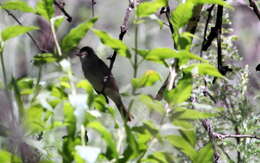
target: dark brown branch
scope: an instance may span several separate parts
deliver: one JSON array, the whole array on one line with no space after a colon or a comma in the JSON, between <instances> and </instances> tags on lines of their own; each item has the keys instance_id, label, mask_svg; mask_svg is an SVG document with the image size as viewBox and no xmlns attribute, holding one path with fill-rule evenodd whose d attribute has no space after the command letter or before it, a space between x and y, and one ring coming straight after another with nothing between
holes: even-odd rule
<instances>
[{"instance_id":1,"label":"dark brown branch","mask_svg":"<svg viewBox=\"0 0 260 163\"><path fill-rule=\"evenodd\" d=\"M92 0L91 6L92 8L92 17L94 17L95 13L94 7L96 3L96 1L94 0Z\"/></svg>"},{"instance_id":2,"label":"dark brown branch","mask_svg":"<svg viewBox=\"0 0 260 163\"><path fill-rule=\"evenodd\" d=\"M40 47L37 42L29 32L26 33L28 36L32 41L39 51L44 52L46 51L41 48ZM17 19L16 17L13 13L6 9L3 10L16 21L19 25L23 26L23 24L19 21L18 17Z\"/></svg>"},{"instance_id":3,"label":"dark brown branch","mask_svg":"<svg viewBox=\"0 0 260 163\"><path fill-rule=\"evenodd\" d=\"M192 16L187 25L186 31L190 33L195 34L198 24L198 23L200 19L201 12L203 5L199 4L200 5L196 5L193 9L193 13Z\"/></svg>"},{"instance_id":4,"label":"dark brown branch","mask_svg":"<svg viewBox=\"0 0 260 163\"><path fill-rule=\"evenodd\" d=\"M57 2L57 0L55 0L54 3L62 12L67 18L67 21L70 22L72 21L72 18L67 12L64 8L65 4L65 2Z\"/></svg>"},{"instance_id":5,"label":"dark brown branch","mask_svg":"<svg viewBox=\"0 0 260 163\"><path fill-rule=\"evenodd\" d=\"M214 158L213 162L216 163L217 163L220 156L219 155L216 151L216 149L214 141L215 139L213 138L215 138L213 130L209 120L206 119L201 121L204 128L207 132L210 140L209 140L212 145L213 145L214 153Z\"/></svg>"},{"instance_id":6,"label":"dark brown branch","mask_svg":"<svg viewBox=\"0 0 260 163\"><path fill-rule=\"evenodd\" d=\"M208 17L206 21L206 24L204 29L203 40L200 53L200 56L202 56L204 45L207 40L206 36L207 34L208 26L212 16L211 14L213 10L215 5L212 5L211 7L207 9L208 13Z\"/></svg>"},{"instance_id":7,"label":"dark brown branch","mask_svg":"<svg viewBox=\"0 0 260 163\"><path fill-rule=\"evenodd\" d=\"M127 33L128 29L128 23L130 15L135 6L135 5L134 1L129 1L129 5L127 9L126 8L126 12L124 18L123 23L120 27L120 29L119 40L123 40L125 34ZM109 70L110 74L111 74L113 67L117 54L117 50L114 50L112 57L107 58L111 61L110 62ZM104 92L104 90L106 86L106 85L110 79L109 80L110 76L111 75L109 75L104 78L104 83L103 87L102 92Z\"/></svg>"},{"instance_id":8,"label":"dark brown branch","mask_svg":"<svg viewBox=\"0 0 260 163\"><path fill-rule=\"evenodd\" d=\"M254 0L249 0L250 7L254 8L253 9L253 10L260 21L260 12Z\"/></svg>"},{"instance_id":9,"label":"dark brown branch","mask_svg":"<svg viewBox=\"0 0 260 163\"><path fill-rule=\"evenodd\" d=\"M222 48L221 44L222 40L221 41L222 29L222 24L223 10L223 6L218 6L217 11L217 13L216 26L215 26L217 30L217 56L218 54L217 61L218 69L221 70L223 65L222 64Z\"/></svg>"},{"instance_id":10,"label":"dark brown branch","mask_svg":"<svg viewBox=\"0 0 260 163\"><path fill-rule=\"evenodd\" d=\"M160 14L165 14L167 19L168 23L171 33L172 34L174 34L174 29L172 24L170 20L170 7L168 6L164 7L162 7L160 11Z\"/></svg>"}]
</instances>

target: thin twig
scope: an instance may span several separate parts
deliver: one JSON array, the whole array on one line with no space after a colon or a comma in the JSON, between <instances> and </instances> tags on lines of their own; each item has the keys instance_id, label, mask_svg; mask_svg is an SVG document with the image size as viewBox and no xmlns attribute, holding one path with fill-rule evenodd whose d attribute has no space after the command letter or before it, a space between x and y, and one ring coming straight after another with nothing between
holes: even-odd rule
<instances>
[{"instance_id":1,"label":"thin twig","mask_svg":"<svg viewBox=\"0 0 260 163\"><path fill-rule=\"evenodd\" d=\"M201 121L202 123L202 125L207 132L211 143L213 145L214 153L214 163L217 163L220 156L219 155L216 151L216 146L214 142L214 133L211 125L209 120L207 119Z\"/></svg>"},{"instance_id":2,"label":"thin twig","mask_svg":"<svg viewBox=\"0 0 260 163\"><path fill-rule=\"evenodd\" d=\"M126 8L126 13L124 18L123 23L120 27L120 29L119 40L123 40L125 34L127 33L128 29L128 22L130 15L132 11L135 7L138 4L135 4L135 0L131 0L130 2L129 0L129 5L127 9ZM109 75L104 77L104 83L103 88L101 92L104 92L105 89L107 84L110 79L111 74L113 67L117 54L117 50L114 50L112 57L107 58L110 60L109 73Z\"/></svg>"},{"instance_id":3,"label":"thin twig","mask_svg":"<svg viewBox=\"0 0 260 163\"><path fill-rule=\"evenodd\" d=\"M15 20L19 25L23 26L23 25L13 13L8 10L3 8L5 12ZM40 48L40 47L37 42L29 32L25 33L28 35L34 44L38 49L39 51L43 52L44 50Z\"/></svg>"},{"instance_id":4,"label":"thin twig","mask_svg":"<svg viewBox=\"0 0 260 163\"><path fill-rule=\"evenodd\" d=\"M64 1L63 3L59 3L55 0L54 3L62 12L67 18L67 21L70 22L72 21L72 18L67 12L64 8L65 5Z\"/></svg>"},{"instance_id":5,"label":"thin twig","mask_svg":"<svg viewBox=\"0 0 260 163\"><path fill-rule=\"evenodd\" d=\"M92 5L91 3L92 11L92 17L96 16L95 15L95 12L94 7L96 3L96 1L94 0L92 0Z\"/></svg>"},{"instance_id":6,"label":"thin twig","mask_svg":"<svg viewBox=\"0 0 260 163\"><path fill-rule=\"evenodd\" d=\"M213 132L213 134L212 134L214 138L218 139L222 140L220 139L233 138L248 138L260 140L260 137L255 135L248 135L234 134L222 134Z\"/></svg>"},{"instance_id":7,"label":"thin twig","mask_svg":"<svg viewBox=\"0 0 260 163\"><path fill-rule=\"evenodd\" d=\"M257 6L255 1L253 0L249 0L250 6L251 8L252 6L253 10L260 21L260 12Z\"/></svg>"}]
</instances>

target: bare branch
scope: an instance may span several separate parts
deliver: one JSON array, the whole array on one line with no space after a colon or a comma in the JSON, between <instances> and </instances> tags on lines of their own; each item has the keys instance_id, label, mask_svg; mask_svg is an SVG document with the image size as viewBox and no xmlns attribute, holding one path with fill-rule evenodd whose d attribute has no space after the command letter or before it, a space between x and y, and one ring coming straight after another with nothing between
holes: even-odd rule
<instances>
[{"instance_id":1,"label":"bare branch","mask_svg":"<svg viewBox=\"0 0 260 163\"><path fill-rule=\"evenodd\" d=\"M123 23L120 27L120 29L119 40L123 40L125 34L127 33L128 29L128 22L130 15L132 11L135 7L137 4L134 2L137 0L130 0L129 3L129 5L127 9L126 8L126 12L124 18ZM111 72L113 68L114 63L117 55L117 50L114 50L112 57L107 58L111 61L110 62L109 71L111 75ZM104 90L106 87L106 85L110 79L110 74L104 78L104 83L103 87L102 92L104 92Z\"/></svg>"},{"instance_id":2,"label":"bare branch","mask_svg":"<svg viewBox=\"0 0 260 163\"><path fill-rule=\"evenodd\" d=\"M43 52L46 50L44 50L39 46L37 42L29 32L26 33L28 36L32 41L39 51ZM13 13L8 10L3 8L4 11L16 21L19 25L23 26L23 25L19 20Z\"/></svg>"},{"instance_id":3,"label":"bare branch","mask_svg":"<svg viewBox=\"0 0 260 163\"><path fill-rule=\"evenodd\" d=\"M57 0L55 0L54 3L62 12L67 18L67 21L70 22L72 21L72 18L67 12L64 8L65 4L65 2L61 1L63 2L57 2Z\"/></svg>"},{"instance_id":4,"label":"bare branch","mask_svg":"<svg viewBox=\"0 0 260 163\"><path fill-rule=\"evenodd\" d=\"M253 0L249 0L250 6L251 8L252 6L253 10L260 21L260 12L257 6L255 1Z\"/></svg>"},{"instance_id":5,"label":"bare branch","mask_svg":"<svg viewBox=\"0 0 260 163\"><path fill-rule=\"evenodd\" d=\"M214 138L219 139L234 138L248 138L260 140L260 137L255 135L247 135L233 134L222 134L213 132L215 133L212 134Z\"/></svg>"}]
</instances>

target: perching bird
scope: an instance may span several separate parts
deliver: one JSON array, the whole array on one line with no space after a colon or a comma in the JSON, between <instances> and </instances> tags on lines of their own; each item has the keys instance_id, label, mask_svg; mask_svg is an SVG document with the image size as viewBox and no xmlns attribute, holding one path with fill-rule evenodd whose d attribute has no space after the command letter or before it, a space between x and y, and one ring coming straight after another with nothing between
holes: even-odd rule
<instances>
[{"instance_id":1,"label":"perching bird","mask_svg":"<svg viewBox=\"0 0 260 163\"><path fill-rule=\"evenodd\" d=\"M80 60L82 65L82 69L86 78L92 85L96 91L97 93L101 93L110 98L116 105L119 111L125 120L126 120L130 121L132 116L130 114L126 109L123 103L115 80L112 74L106 64L99 58L91 47L86 46L86 47L81 48L79 53L75 54L80 57ZM105 81L105 78L107 78L107 81ZM105 83L105 88L104 86Z\"/></svg>"}]
</instances>

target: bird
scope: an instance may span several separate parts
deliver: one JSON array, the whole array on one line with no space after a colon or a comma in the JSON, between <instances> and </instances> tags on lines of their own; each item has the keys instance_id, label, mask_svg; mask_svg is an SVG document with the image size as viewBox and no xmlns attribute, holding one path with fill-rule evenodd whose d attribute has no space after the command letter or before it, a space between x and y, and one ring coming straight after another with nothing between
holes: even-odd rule
<instances>
[{"instance_id":1,"label":"bird","mask_svg":"<svg viewBox=\"0 0 260 163\"><path fill-rule=\"evenodd\" d=\"M125 106L122 101L116 81L108 67L96 54L94 50L90 47L88 46L84 46L86 47L81 48L79 52L75 54L80 58L80 61L82 66L82 70L86 79L90 82L93 87L98 94L103 94L106 98L106 96L110 98L115 104L120 113L124 120L131 121L132 117L132 116L127 110Z\"/></svg>"}]
</instances>

